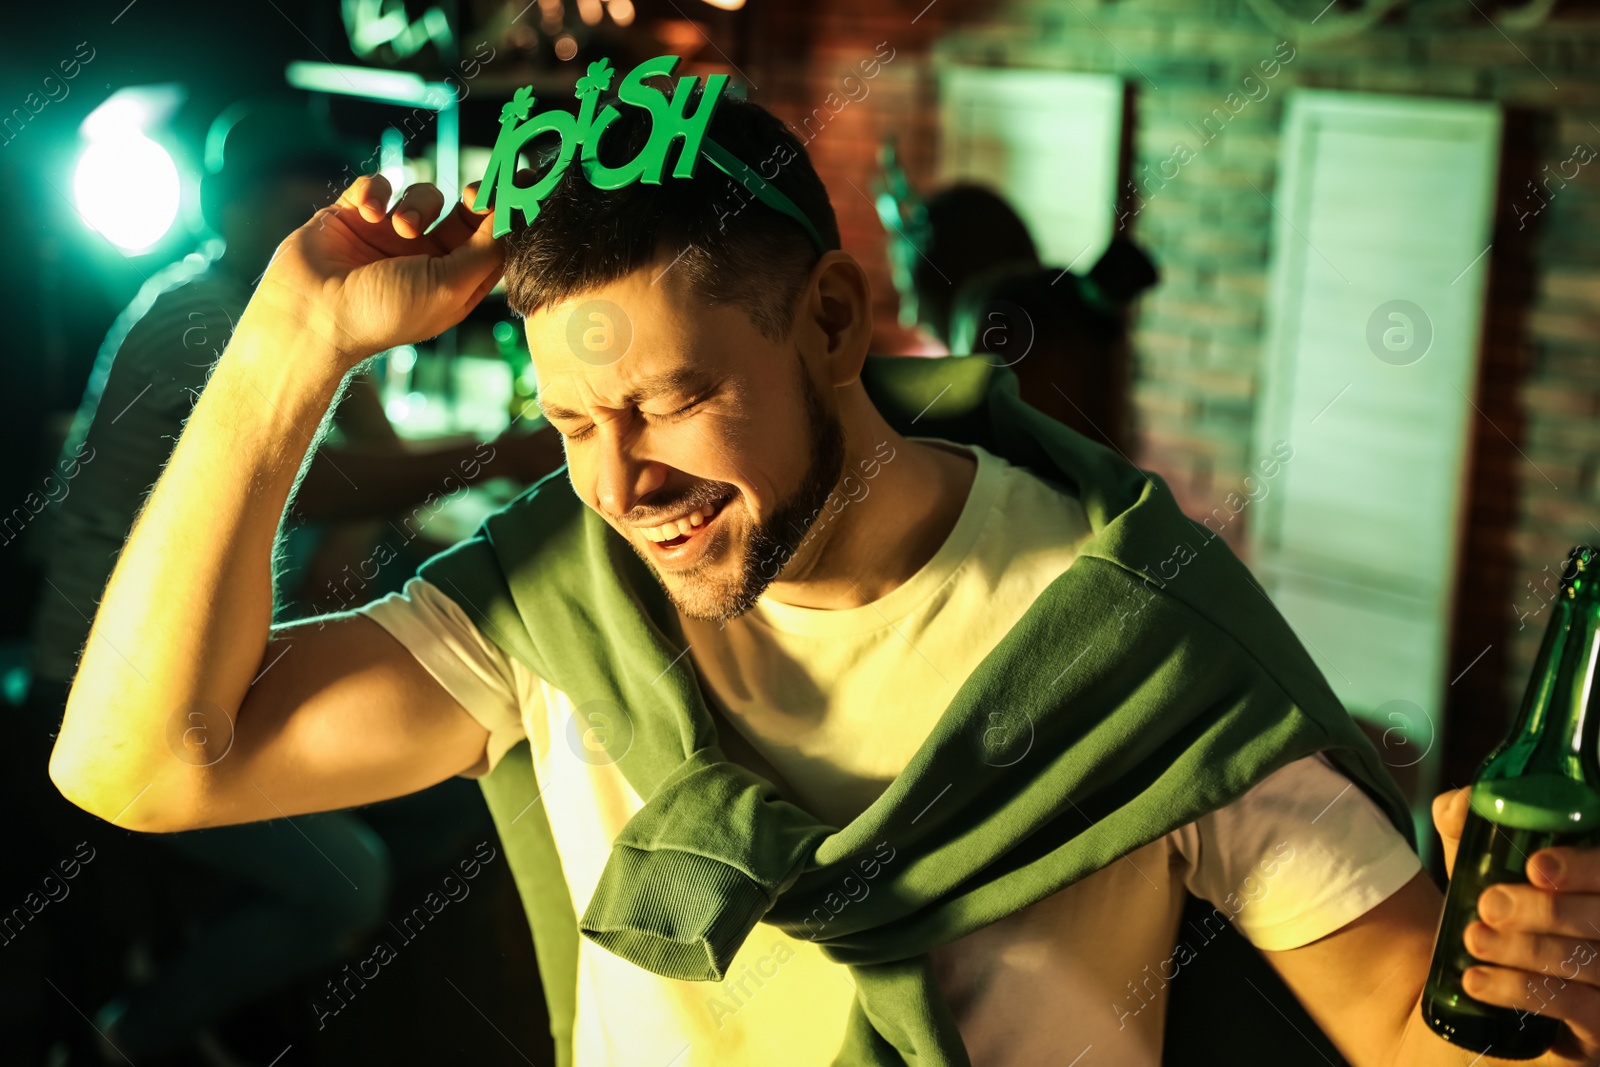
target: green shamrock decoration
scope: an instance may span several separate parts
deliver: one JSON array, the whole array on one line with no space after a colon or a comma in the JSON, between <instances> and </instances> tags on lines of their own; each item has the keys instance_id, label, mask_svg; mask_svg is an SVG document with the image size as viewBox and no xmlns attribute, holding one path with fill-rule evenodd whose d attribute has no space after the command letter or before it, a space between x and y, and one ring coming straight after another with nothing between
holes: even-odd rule
<instances>
[{"instance_id":1,"label":"green shamrock decoration","mask_svg":"<svg viewBox=\"0 0 1600 1067\"><path fill-rule=\"evenodd\" d=\"M531 86L524 86L516 90L511 101L505 104L501 113L501 123L505 125L509 121L521 121L526 120L531 112L534 102L534 94Z\"/></svg>"},{"instance_id":2,"label":"green shamrock decoration","mask_svg":"<svg viewBox=\"0 0 1600 1067\"><path fill-rule=\"evenodd\" d=\"M603 57L589 64L586 75L578 80L575 87L575 95L580 97L609 90L615 72L608 58Z\"/></svg>"}]
</instances>

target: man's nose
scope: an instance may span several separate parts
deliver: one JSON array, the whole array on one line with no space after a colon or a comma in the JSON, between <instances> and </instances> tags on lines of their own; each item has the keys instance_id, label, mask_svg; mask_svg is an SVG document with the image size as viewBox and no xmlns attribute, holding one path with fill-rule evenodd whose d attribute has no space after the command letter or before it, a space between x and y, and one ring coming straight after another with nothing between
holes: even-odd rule
<instances>
[{"instance_id":1,"label":"man's nose","mask_svg":"<svg viewBox=\"0 0 1600 1067\"><path fill-rule=\"evenodd\" d=\"M641 498L658 489L664 484L667 476L667 467L663 463L633 454L631 444L611 440L604 448L596 481L596 497L602 511L619 519L630 511Z\"/></svg>"}]
</instances>

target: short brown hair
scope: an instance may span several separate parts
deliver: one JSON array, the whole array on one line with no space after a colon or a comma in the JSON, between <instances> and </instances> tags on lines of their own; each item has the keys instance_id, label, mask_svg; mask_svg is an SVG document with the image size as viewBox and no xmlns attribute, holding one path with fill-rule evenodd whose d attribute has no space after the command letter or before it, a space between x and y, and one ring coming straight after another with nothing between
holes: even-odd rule
<instances>
[{"instance_id":1,"label":"short brown hair","mask_svg":"<svg viewBox=\"0 0 1600 1067\"><path fill-rule=\"evenodd\" d=\"M547 197L532 224L516 226L506 240L505 280L510 308L522 315L616 280L651 262L660 248L671 249L677 257L671 269L710 303L733 303L743 308L762 335L776 341L786 337L792 324L794 302L818 254L802 227L789 217L754 200L753 195L703 158L691 180L665 176L659 185L637 182L617 190L594 188L575 159ZM726 98L718 103L706 134L784 192L810 218L826 243L839 247L838 227L828 195L803 146L782 121L755 103ZM651 135L648 111L624 105L602 139L601 160L611 167L634 158Z\"/></svg>"}]
</instances>

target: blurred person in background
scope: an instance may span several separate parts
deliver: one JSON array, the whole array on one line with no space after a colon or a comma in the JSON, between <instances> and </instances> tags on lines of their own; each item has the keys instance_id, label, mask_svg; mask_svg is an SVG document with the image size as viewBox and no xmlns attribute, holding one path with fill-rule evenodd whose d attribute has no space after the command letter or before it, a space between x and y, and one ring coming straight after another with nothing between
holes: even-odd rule
<instances>
[{"instance_id":1,"label":"blurred person in background","mask_svg":"<svg viewBox=\"0 0 1600 1067\"><path fill-rule=\"evenodd\" d=\"M983 356L987 364L1008 366L1018 375L1022 396L1033 406L1098 442L1129 453L1133 450L1125 369L1126 306L1138 293L1155 284L1158 276L1151 259L1133 242L1116 237L1085 276L1027 260L998 264L965 278L956 289L949 322L948 344L952 352Z\"/></svg>"},{"instance_id":2,"label":"blurred person in background","mask_svg":"<svg viewBox=\"0 0 1600 1067\"><path fill-rule=\"evenodd\" d=\"M1160 279L1155 263L1138 245L1124 237L1114 237L1086 275L1043 264L1028 226L1005 198L980 184L962 183L946 186L925 201L911 189L891 144L879 154L884 170L876 203L888 235L891 272L899 297L901 325L919 327L955 355L987 354L984 365L1008 365L1018 376L1022 397L1033 406L1098 442L1131 452L1124 351L1126 336L1125 309L1131 300ZM956 389L983 390L988 373L975 364L971 382L956 382Z\"/></svg>"},{"instance_id":3,"label":"blurred person in background","mask_svg":"<svg viewBox=\"0 0 1600 1067\"><path fill-rule=\"evenodd\" d=\"M102 346L64 446L60 469L72 482L48 519L44 590L35 621L35 653L25 729L32 741L12 754L21 763L12 786L31 799L56 796L46 776L47 756L99 599L132 525L277 245L355 173L360 158L303 106L288 100L237 103L218 116L208 136L200 205L210 236L196 252L152 277L116 321ZM343 955L383 918L397 864L425 868L493 833L477 787L467 779L452 779L411 798L356 814L344 811L136 840L132 845L151 869L174 852L228 883L227 903L169 960L131 967L143 985L107 1002L95 1017L107 1062L161 1063L195 1042L209 1062L231 1062L211 1026L240 1007ZM375 531L388 519L456 486L499 476L530 484L562 463L561 445L555 433L513 426L492 442L408 447L387 421L372 377L357 367L324 429L330 431L309 458L273 560L288 614L298 614L314 593L293 576L338 571L339 555L354 561L369 556ZM396 587L428 552L419 544L359 576L368 596ZM214 746L227 726L175 708L176 737L210 729ZM64 832L73 815L56 811L60 833L41 832L49 848L76 838ZM177 758L209 760L210 751L197 756L178 743Z\"/></svg>"}]
</instances>

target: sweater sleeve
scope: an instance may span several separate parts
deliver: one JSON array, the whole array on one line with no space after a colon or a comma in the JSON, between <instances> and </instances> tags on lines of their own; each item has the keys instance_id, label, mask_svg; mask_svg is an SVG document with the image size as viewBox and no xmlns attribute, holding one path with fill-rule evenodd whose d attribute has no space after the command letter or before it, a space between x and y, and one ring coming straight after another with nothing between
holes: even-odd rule
<instances>
[{"instance_id":1,"label":"sweater sleeve","mask_svg":"<svg viewBox=\"0 0 1600 1067\"><path fill-rule=\"evenodd\" d=\"M457 604L427 580L413 576L401 590L354 609L372 619L398 640L461 706L490 733L484 758L465 775L479 778L493 769L503 755L527 736L523 718L524 699L537 682L525 667L488 641Z\"/></svg>"}]
</instances>

